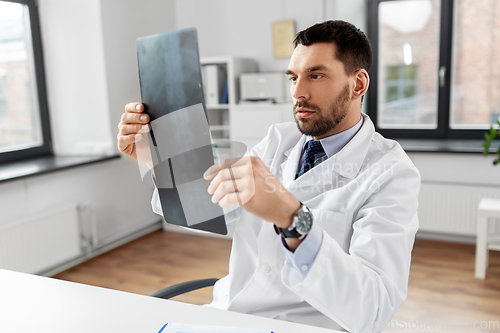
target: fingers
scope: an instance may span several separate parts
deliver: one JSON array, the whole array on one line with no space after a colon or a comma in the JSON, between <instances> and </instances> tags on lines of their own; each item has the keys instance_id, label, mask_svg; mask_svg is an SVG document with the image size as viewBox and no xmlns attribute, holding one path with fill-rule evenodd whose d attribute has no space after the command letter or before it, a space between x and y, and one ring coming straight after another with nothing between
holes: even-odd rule
<instances>
[{"instance_id":1,"label":"fingers","mask_svg":"<svg viewBox=\"0 0 500 333\"><path fill-rule=\"evenodd\" d=\"M151 130L151 126L149 123L150 119L149 115L141 113L144 111L144 105L140 103L129 103L125 105L124 112L118 125L119 131L117 137L118 149L125 155L137 160L137 150L136 143L140 141L142 137L142 133L146 133Z\"/></svg>"},{"instance_id":2,"label":"fingers","mask_svg":"<svg viewBox=\"0 0 500 333\"><path fill-rule=\"evenodd\" d=\"M227 205L234 204L242 206L251 199L255 191L255 181L253 175L253 171L251 163L247 163L236 167L229 167L218 172L215 178L212 180L208 189L208 193L212 195L212 202L218 204L222 207L226 207Z\"/></svg>"},{"instance_id":3,"label":"fingers","mask_svg":"<svg viewBox=\"0 0 500 333\"><path fill-rule=\"evenodd\" d=\"M144 125L136 124L134 125L122 125L120 126L119 135L126 135L133 134L144 133L148 132L151 128L150 124Z\"/></svg>"},{"instance_id":4,"label":"fingers","mask_svg":"<svg viewBox=\"0 0 500 333\"><path fill-rule=\"evenodd\" d=\"M127 103L125 107L125 112L138 113L142 113L144 110L144 105L140 103Z\"/></svg>"},{"instance_id":5,"label":"fingers","mask_svg":"<svg viewBox=\"0 0 500 333\"><path fill-rule=\"evenodd\" d=\"M130 103L125 106L125 113L122 114L121 120L118 125L119 131L119 135L124 135L142 133L148 132L152 128L149 124L150 118L147 114L141 114L145 107L141 104L137 103Z\"/></svg>"},{"instance_id":6,"label":"fingers","mask_svg":"<svg viewBox=\"0 0 500 333\"><path fill-rule=\"evenodd\" d=\"M148 123L150 119L148 115L146 114L127 112L123 113L122 115L120 124L146 124Z\"/></svg>"},{"instance_id":7,"label":"fingers","mask_svg":"<svg viewBox=\"0 0 500 333\"><path fill-rule=\"evenodd\" d=\"M249 201L255 192L255 190L252 182L247 179L243 178L243 179L223 181L225 182L220 183L212 197L212 202L216 204L218 203L221 207L225 207L229 205L237 205L242 206Z\"/></svg>"},{"instance_id":8,"label":"fingers","mask_svg":"<svg viewBox=\"0 0 500 333\"><path fill-rule=\"evenodd\" d=\"M251 165L244 165L239 167L231 167L220 171L211 182L207 190L209 194L213 194L220 184L226 181L232 181L242 179L246 177L253 178L253 173Z\"/></svg>"},{"instance_id":9,"label":"fingers","mask_svg":"<svg viewBox=\"0 0 500 333\"><path fill-rule=\"evenodd\" d=\"M226 195L231 193L235 193L237 190L237 186L234 181L229 180L222 183L217 187L212 197L212 202L216 204Z\"/></svg>"},{"instance_id":10,"label":"fingers","mask_svg":"<svg viewBox=\"0 0 500 333\"><path fill-rule=\"evenodd\" d=\"M124 151L127 147L128 145L133 144L137 141L136 136L135 134L132 134L128 135L119 135L118 138L118 147L120 151Z\"/></svg>"},{"instance_id":11,"label":"fingers","mask_svg":"<svg viewBox=\"0 0 500 333\"><path fill-rule=\"evenodd\" d=\"M204 173L203 177L207 180L214 178L219 172L221 170L231 167L234 169L236 167L247 165L251 165L251 161L249 157L247 156L248 157L238 158L233 158L224 160L219 163L212 166L208 169Z\"/></svg>"},{"instance_id":12,"label":"fingers","mask_svg":"<svg viewBox=\"0 0 500 333\"><path fill-rule=\"evenodd\" d=\"M242 205L246 202L240 197L242 197L240 192L234 192L236 193L232 193L225 195L219 203L219 206L223 208L226 207L233 205L244 206Z\"/></svg>"},{"instance_id":13,"label":"fingers","mask_svg":"<svg viewBox=\"0 0 500 333\"><path fill-rule=\"evenodd\" d=\"M121 150L125 148L129 145L132 144L137 143L142 140L145 140L147 145L149 145L147 137L145 137L143 133L139 132L140 133L134 134L135 133L124 135L119 135L117 136L118 144L119 149Z\"/></svg>"},{"instance_id":14,"label":"fingers","mask_svg":"<svg viewBox=\"0 0 500 333\"><path fill-rule=\"evenodd\" d=\"M220 163L209 168L204 175L205 180L212 179L207 192L212 195L212 202L217 203L222 207L234 204L242 206L251 199L255 191L255 186L252 163L248 156L243 158L236 158L225 160Z\"/></svg>"},{"instance_id":15,"label":"fingers","mask_svg":"<svg viewBox=\"0 0 500 333\"><path fill-rule=\"evenodd\" d=\"M138 132L139 134L144 133L146 133L150 131L151 129L151 125L149 124L145 124L147 125L142 125L141 129Z\"/></svg>"}]
</instances>

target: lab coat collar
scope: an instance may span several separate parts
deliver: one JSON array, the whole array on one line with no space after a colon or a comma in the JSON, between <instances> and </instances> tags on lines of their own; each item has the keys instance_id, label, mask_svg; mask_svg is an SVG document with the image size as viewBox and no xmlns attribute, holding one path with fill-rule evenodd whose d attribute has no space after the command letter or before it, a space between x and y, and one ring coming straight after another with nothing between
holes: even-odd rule
<instances>
[{"instance_id":1,"label":"lab coat collar","mask_svg":"<svg viewBox=\"0 0 500 333\"><path fill-rule=\"evenodd\" d=\"M328 183L332 182L332 172L349 179L354 179L359 172L368 151L371 139L375 133L374 126L367 114L361 113L363 119L363 124L356 135L335 155L329 158L297 179L295 177L302 148L306 139L304 134L293 147L283 152L287 159L281 164L281 169L283 177L283 185L287 188L293 184L299 187L307 186L311 186L311 184Z\"/></svg>"},{"instance_id":2,"label":"lab coat collar","mask_svg":"<svg viewBox=\"0 0 500 333\"><path fill-rule=\"evenodd\" d=\"M294 183L298 165L298 163L306 137L305 135L302 135L298 142L290 149L284 152L285 156L288 156L285 160L281 165L281 169L283 177L283 186L288 187L293 181Z\"/></svg>"},{"instance_id":3,"label":"lab coat collar","mask_svg":"<svg viewBox=\"0 0 500 333\"><path fill-rule=\"evenodd\" d=\"M356 135L336 154L336 162L334 168L335 172L342 176L353 180L357 175L366 157L375 132L374 126L370 118L362 112L361 115L364 119L363 124Z\"/></svg>"}]
</instances>

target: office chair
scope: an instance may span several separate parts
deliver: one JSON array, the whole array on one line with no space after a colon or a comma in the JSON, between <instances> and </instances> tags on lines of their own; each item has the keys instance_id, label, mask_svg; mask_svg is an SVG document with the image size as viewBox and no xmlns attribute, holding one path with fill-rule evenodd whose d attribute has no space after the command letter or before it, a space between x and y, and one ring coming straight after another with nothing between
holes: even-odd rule
<instances>
[{"instance_id":1,"label":"office chair","mask_svg":"<svg viewBox=\"0 0 500 333\"><path fill-rule=\"evenodd\" d=\"M203 288L212 286L219 280L216 278L209 278L207 279L203 279L195 280L184 282L170 286L154 293L150 296L158 298L167 299L186 293L192 291Z\"/></svg>"}]
</instances>

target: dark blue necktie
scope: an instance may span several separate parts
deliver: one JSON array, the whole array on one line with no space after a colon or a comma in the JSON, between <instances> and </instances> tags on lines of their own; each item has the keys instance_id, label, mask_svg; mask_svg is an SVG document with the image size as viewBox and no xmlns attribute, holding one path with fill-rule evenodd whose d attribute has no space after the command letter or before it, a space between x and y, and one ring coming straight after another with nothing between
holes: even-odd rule
<instances>
[{"instance_id":1,"label":"dark blue necktie","mask_svg":"<svg viewBox=\"0 0 500 333\"><path fill-rule=\"evenodd\" d=\"M316 159L315 157L317 154L324 153L324 150L320 141L312 140L311 140L306 143L306 149L305 156L303 162L303 163L296 178L300 177L302 175L315 166Z\"/></svg>"}]
</instances>

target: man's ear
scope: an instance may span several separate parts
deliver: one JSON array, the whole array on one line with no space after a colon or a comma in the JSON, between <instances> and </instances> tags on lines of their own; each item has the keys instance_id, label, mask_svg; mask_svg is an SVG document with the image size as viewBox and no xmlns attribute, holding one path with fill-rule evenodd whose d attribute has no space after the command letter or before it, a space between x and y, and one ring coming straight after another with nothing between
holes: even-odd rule
<instances>
[{"instance_id":1,"label":"man's ear","mask_svg":"<svg viewBox=\"0 0 500 333\"><path fill-rule=\"evenodd\" d=\"M353 75L355 82L352 92L354 98L360 98L365 95L366 92L368 88L370 81L370 79L368 73L365 69L358 69Z\"/></svg>"}]
</instances>

